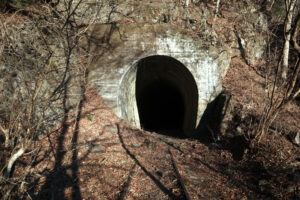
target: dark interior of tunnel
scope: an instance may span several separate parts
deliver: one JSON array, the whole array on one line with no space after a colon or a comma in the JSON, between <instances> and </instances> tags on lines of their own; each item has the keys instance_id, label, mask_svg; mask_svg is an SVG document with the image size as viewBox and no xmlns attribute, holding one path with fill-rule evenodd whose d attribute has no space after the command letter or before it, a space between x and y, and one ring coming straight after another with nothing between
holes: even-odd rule
<instances>
[{"instance_id":1,"label":"dark interior of tunnel","mask_svg":"<svg viewBox=\"0 0 300 200\"><path fill-rule=\"evenodd\" d=\"M179 90L170 83L162 80L158 80L151 83L145 87L138 97L137 102L139 112L141 127L146 130L161 133L178 137L182 136L183 118L184 120L184 100Z\"/></svg>"},{"instance_id":2,"label":"dark interior of tunnel","mask_svg":"<svg viewBox=\"0 0 300 200\"><path fill-rule=\"evenodd\" d=\"M182 63L171 57L157 55L144 58L138 62L136 78L136 100L138 111L140 126L145 130L170 136L184 138L195 130L198 104L198 90L193 76L187 68Z\"/></svg>"}]
</instances>

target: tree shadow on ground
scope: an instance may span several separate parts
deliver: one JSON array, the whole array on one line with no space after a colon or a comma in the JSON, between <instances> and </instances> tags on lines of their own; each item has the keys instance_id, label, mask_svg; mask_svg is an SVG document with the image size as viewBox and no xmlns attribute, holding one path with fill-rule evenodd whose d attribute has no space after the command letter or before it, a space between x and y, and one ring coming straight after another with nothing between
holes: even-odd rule
<instances>
[{"instance_id":1,"label":"tree shadow on ground","mask_svg":"<svg viewBox=\"0 0 300 200\"><path fill-rule=\"evenodd\" d=\"M142 170L155 184L161 191L171 199L175 199L173 200L179 199L177 200L186 199L185 196L185 195L182 194L178 196L173 193L171 189L169 189L158 179L144 166L142 164L137 158L134 154L134 153L130 151L124 142L123 137L122 137L119 124L116 124L118 131L117 133L120 141L123 148L130 157L135 163L135 165L139 166ZM124 195L117 199L123 199ZM125 184L126 186L126 183Z\"/></svg>"},{"instance_id":2,"label":"tree shadow on ground","mask_svg":"<svg viewBox=\"0 0 300 200\"><path fill-rule=\"evenodd\" d=\"M191 160L199 165L205 166L208 170L212 171L226 178L228 181L227 185L229 187L233 186L240 189L244 193L248 199L278 199L273 193L267 190L262 191L259 185L259 180L264 179L270 179L271 177L267 169L264 168L261 162L253 161L248 161L240 163L241 162L237 161L232 162L231 160L225 162L219 161L217 157L213 163L209 163L203 159L198 158L194 158ZM183 157L187 157L191 152L186 152L179 147L168 141L163 139L159 139L166 144L171 148L179 152ZM223 149L217 148L213 150L219 151ZM239 177L242 173L245 177Z\"/></svg>"},{"instance_id":3,"label":"tree shadow on ground","mask_svg":"<svg viewBox=\"0 0 300 200\"><path fill-rule=\"evenodd\" d=\"M57 137L56 142L57 148L52 150L53 154L55 151L55 164L52 171L50 171L46 177L45 182L40 190L36 196L34 195L34 191L31 191L33 199L65 199L65 194L64 192L67 187L72 187L72 199L81 199L80 191L78 181L78 169L79 165L77 155L77 143L79 127L79 123L80 117L82 113L82 108L84 100L85 87L83 87L82 96L78 106L78 110L76 118L73 125L69 123L69 109L67 106L67 84L65 84L63 103L64 115L59 136ZM73 149L71 161L71 165L64 165L63 162L66 152L64 148L65 136L71 127L75 126L71 143L72 150ZM67 172L70 168L72 172L70 176ZM51 141L51 139L48 140Z\"/></svg>"},{"instance_id":4,"label":"tree shadow on ground","mask_svg":"<svg viewBox=\"0 0 300 200\"><path fill-rule=\"evenodd\" d=\"M287 177L283 166L273 166L269 167L265 166L266 162L270 164L265 158L261 159L257 158L257 151L262 151L267 150L268 147L262 147L262 149L252 148L252 150L249 146L252 135L248 134L259 122L258 116L242 113L242 110L237 103L236 105L230 105L231 96L226 94L222 94L215 99L216 100L209 105L209 109L204 114L204 121L205 126L200 129L202 131L197 138L200 142L206 145L210 148L220 152L225 150L230 152L233 160L224 161L219 163L217 169L213 169L206 163L200 160L197 161L208 167L208 168L224 175L238 187L244 191L249 199L255 199L259 198L266 199L278 199L279 191L280 190L282 194L286 193L282 188L286 187L290 182ZM284 194L289 198L296 198L296 194ZM221 125L226 121L226 129ZM280 183L275 180L279 179L283 181ZM226 118L229 114L230 121Z\"/></svg>"}]
</instances>

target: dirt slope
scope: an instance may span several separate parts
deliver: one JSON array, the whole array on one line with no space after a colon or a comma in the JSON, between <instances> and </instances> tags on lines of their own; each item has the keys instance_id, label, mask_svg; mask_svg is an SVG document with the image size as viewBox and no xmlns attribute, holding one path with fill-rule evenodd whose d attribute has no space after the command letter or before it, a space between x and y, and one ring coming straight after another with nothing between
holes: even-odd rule
<instances>
[{"instance_id":1,"label":"dirt slope","mask_svg":"<svg viewBox=\"0 0 300 200\"><path fill-rule=\"evenodd\" d=\"M68 121L61 128L49 136L42 136L37 144L42 149L31 173L38 177L37 181L30 186L31 190L29 194L32 199L279 199L298 198L300 183L290 179L291 174L287 174L288 166L295 161L295 155L299 155L299 148L295 147L282 136L270 136L269 140L276 140L275 146L268 147L267 143L261 146L261 150L253 153L247 153L238 161L234 159L235 149L228 149L217 143L204 143L198 140L186 139L178 139L138 130L119 119L103 105L101 97L97 95L93 89L88 87L86 91L85 98L81 108L81 114L78 123ZM282 158L287 162L283 164L277 161L277 153L271 157L273 151L267 152L266 150L278 147L283 143L285 149L280 149ZM26 157L16 165L16 174L22 171L21 163L26 161ZM292 193L286 191L291 185L296 188ZM229 146L239 145L239 140ZM271 164L278 163L277 167ZM262 156L270 156L268 159Z\"/></svg>"}]
</instances>

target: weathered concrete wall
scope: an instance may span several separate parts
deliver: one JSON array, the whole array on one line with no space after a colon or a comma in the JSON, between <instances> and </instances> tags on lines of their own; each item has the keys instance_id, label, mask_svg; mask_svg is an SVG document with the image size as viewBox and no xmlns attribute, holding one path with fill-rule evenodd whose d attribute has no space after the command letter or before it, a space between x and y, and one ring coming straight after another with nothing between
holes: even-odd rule
<instances>
[{"instance_id":1,"label":"weathered concrete wall","mask_svg":"<svg viewBox=\"0 0 300 200\"><path fill-rule=\"evenodd\" d=\"M149 56L160 55L172 57L182 63L192 74L196 82L199 96L198 100L197 125L208 103L212 101L221 91L221 78L225 75L231 61L230 51L224 47L205 49L200 41L195 39L186 31L171 25L163 24L161 25L147 25L140 27L136 25L94 25L88 38L85 40L86 45L90 47L91 56L89 70L89 82L103 98L107 105L109 105L118 116L127 120L134 125L139 127L139 121L136 107L135 92L135 77L137 69L137 62L140 60Z\"/></svg>"},{"instance_id":2,"label":"weathered concrete wall","mask_svg":"<svg viewBox=\"0 0 300 200\"><path fill-rule=\"evenodd\" d=\"M117 115L138 127L140 126L136 102L136 75L139 61L144 58L157 55L171 57L183 64L192 75L196 82L198 94L198 102L196 128L199 124L201 117L207 106L221 91L221 79L225 76L232 57L241 55L250 65L258 62L264 50L264 34L267 28L265 16L261 14L257 8L250 4L246 6L239 1L235 7L231 7L230 3L225 3L217 17L213 4L200 1L192 1L187 6L185 1L166 1L160 0L150 1L142 0L137 2L129 0L121 1L110 0L108 1L92 0L83 2L78 12L78 20L85 24L90 24L88 36L82 40L82 45L89 54L89 82L98 92Z\"/></svg>"}]
</instances>

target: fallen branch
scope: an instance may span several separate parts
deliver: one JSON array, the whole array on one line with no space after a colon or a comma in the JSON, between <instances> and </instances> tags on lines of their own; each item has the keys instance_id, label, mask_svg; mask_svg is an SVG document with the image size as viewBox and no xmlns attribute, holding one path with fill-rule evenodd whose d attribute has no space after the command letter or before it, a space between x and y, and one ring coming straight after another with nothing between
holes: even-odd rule
<instances>
[{"instance_id":1,"label":"fallen branch","mask_svg":"<svg viewBox=\"0 0 300 200\"><path fill-rule=\"evenodd\" d=\"M23 147L20 149L14 154L13 155L9 160L7 168L4 173L4 179L8 178L11 172L12 167L16 160L24 154L25 150L25 148Z\"/></svg>"}]
</instances>

